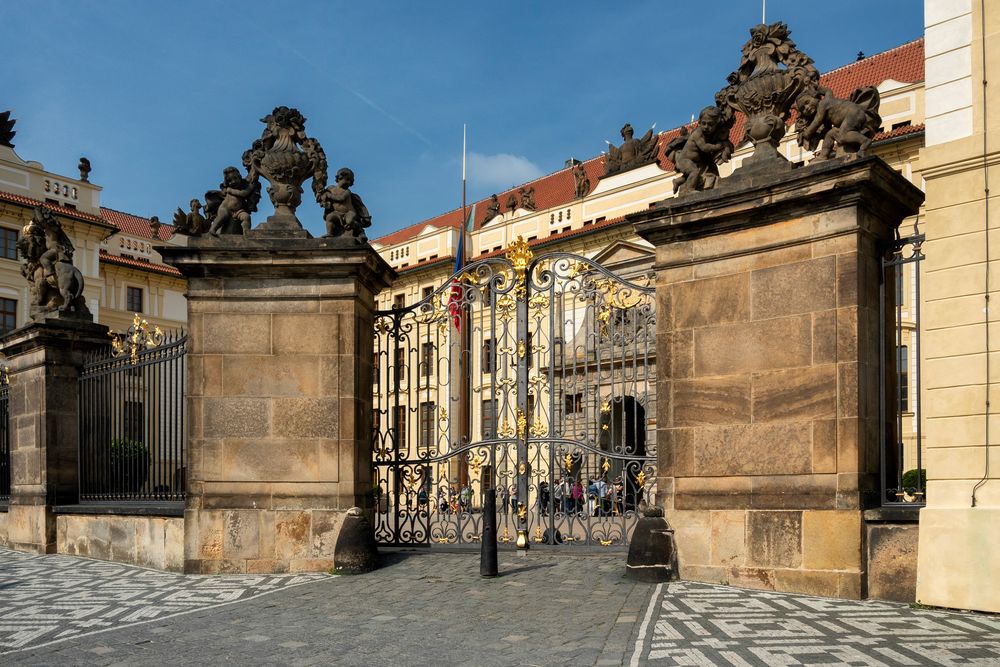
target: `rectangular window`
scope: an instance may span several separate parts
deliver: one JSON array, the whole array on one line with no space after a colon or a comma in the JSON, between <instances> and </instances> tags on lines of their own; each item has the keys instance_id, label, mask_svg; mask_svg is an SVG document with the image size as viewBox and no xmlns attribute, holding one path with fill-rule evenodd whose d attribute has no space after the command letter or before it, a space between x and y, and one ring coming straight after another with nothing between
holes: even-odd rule
<instances>
[{"instance_id":1,"label":"rectangular window","mask_svg":"<svg viewBox=\"0 0 1000 667\"><path fill-rule=\"evenodd\" d=\"M421 361L421 375L426 378L431 376L434 365L435 347L432 342L426 342L422 344Z\"/></svg>"},{"instance_id":2,"label":"rectangular window","mask_svg":"<svg viewBox=\"0 0 1000 667\"><path fill-rule=\"evenodd\" d=\"M899 409L902 412L909 412L908 389L908 346L901 346L898 350L898 366L897 371L898 375Z\"/></svg>"},{"instance_id":3,"label":"rectangular window","mask_svg":"<svg viewBox=\"0 0 1000 667\"><path fill-rule=\"evenodd\" d=\"M425 455L431 451L434 441L436 406L434 402L422 402L420 405L419 420L420 421L419 428L418 454Z\"/></svg>"},{"instance_id":4,"label":"rectangular window","mask_svg":"<svg viewBox=\"0 0 1000 667\"><path fill-rule=\"evenodd\" d=\"M487 339L483 341L481 359L482 373L486 374L492 372L494 368L495 355L493 348L493 339Z\"/></svg>"},{"instance_id":5,"label":"rectangular window","mask_svg":"<svg viewBox=\"0 0 1000 667\"><path fill-rule=\"evenodd\" d=\"M401 382L405 379L406 363L406 351L405 347L399 346L394 349L394 359L395 379L397 383Z\"/></svg>"},{"instance_id":6,"label":"rectangular window","mask_svg":"<svg viewBox=\"0 0 1000 667\"><path fill-rule=\"evenodd\" d=\"M568 415L582 412L583 408L583 393L576 393L574 394L566 394L564 397L564 411L566 415Z\"/></svg>"},{"instance_id":7,"label":"rectangular window","mask_svg":"<svg viewBox=\"0 0 1000 667\"><path fill-rule=\"evenodd\" d=\"M903 266L898 266L894 268L895 280L895 305L900 306L904 305L905 293L905 279L906 273Z\"/></svg>"},{"instance_id":8,"label":"rectangular window","mask_svg":"<svg viewBox=\"0 0 1000 667\"><path fill-rule=\"evenodd\" d=\"M491 439L496 437L496 404L494 400L482 400L481 423L481 431L483 439Z\"/></svg>"},{"instance_id":9,"label":"rectangular window","mask_svg":"<svg viewBox=\"0 0 1000 667\"><path fill-rule=\"evenodd\" d=\"M402 293L393 295L392 308L395 309L401 309L405 307L405 294Z\"/></svg>"},{"instance_id":10,"label":"rectangular window","mask_svg":"<svg viewBox=\"0 0 1000 667\"><path fill-rule=\"evenodd\" d=\"M2 256L5 258L15 260L17 259L17 249L16 245L19 233L15 230L4 228L0 228L0 243L2 243Z\"/></svg>"},{"instance_id":11,"label":"rectangular window","mask_svg":"<svg viewBox=\"0 0 1000 667\"><path fill-rule=\"evenodd\" d=\"M427 299L433 294L434 290L434 286L427 286L422 289L422 299Z\"/></svg>"},{"instance_id":12,"label":"rectangular window","mask_svg":"<svg viewBox=\"0 0 1000 667\"><path fill-rule=\"evenodd\" d=\"M143 289L135 287L127 287L127 311L134 313L143 313Z\"/></svg>"},{"instance_id":13,"label":"rectangular window","mask_svg":"<svg viewBox=\"0 0 1000 667\"><path fill-rule=\"evenodd\" d=\"M12 299L0 298L0 334L5 334L16 328L16 313L17 301Z\"/></svg>"},{"instance_id":14,"label":"rectangular window","mask_svg":"<svg viewBox=\"0 0 1000 667\"><path fill-rule=\"evenodd\" d=\"M140 442L144 442L144 406L142 402L130 401L124 402L124 415L123 434L125 438Z\"/></svg>"},{"instance_id":15,"label":"rectangular window","mask_svg":"<svg viewBox=\"0 0 1000 667\"><path fill-rule=\"evenodd\" d=\"M406 406L396 406L393 410L393 434L398 452L405 454L407 445Z\"/></svg>"}]
</instances>

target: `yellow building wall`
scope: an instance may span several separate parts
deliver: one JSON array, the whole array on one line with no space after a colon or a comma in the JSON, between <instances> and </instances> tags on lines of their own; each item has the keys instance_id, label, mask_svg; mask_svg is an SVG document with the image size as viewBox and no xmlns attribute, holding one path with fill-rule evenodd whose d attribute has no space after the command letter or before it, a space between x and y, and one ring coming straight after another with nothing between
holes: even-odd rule
<instances>
[{"instance_id":1,"label":"yellow building wall","mask_svg":"<svg viewBox=\"0 0 1000 667\"><path fill-rule=\"evenodd\" d=\"M982 81L1000 76L1000 7L988 2L984 4L967 0L928 0L925 4L927 144L921 156L922 174L926 184L925 301L923 305L924 341L925 461L928 480L926 507L920 511L917 587L917 600L929 605L1000 612L1000 437L1000 353L996 352L1000 333L1000 208L1000 95L992 82L984 95Z\"/></svg>"}]
</instances>

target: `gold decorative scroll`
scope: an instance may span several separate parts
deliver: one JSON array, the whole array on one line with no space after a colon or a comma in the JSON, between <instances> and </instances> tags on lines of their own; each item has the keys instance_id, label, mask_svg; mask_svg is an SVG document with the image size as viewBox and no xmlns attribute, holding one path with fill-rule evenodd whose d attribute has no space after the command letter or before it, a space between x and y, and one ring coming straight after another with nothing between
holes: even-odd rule
<instances>
[{"instance_id":1,"label":"gold decorative scroll","mask_svg":"<svg viewBox=\"0 0 1000 667\"><path fill-rule=\"evenodd\" d=\"M518 408L517 411L517 431L519 439L524 440L525 438L527 423L527 419L525 414L522 409Z\"/></svg>"},{"instance_id":2,"label":"gold decorative scroll","mask_svg":"<svg viewBox=\"0 0 1000 667\"><path fill-rule=\"evenodd\" d=\"M139 314L135 313L132 325L124 334L113 331L109 331L108 335L112 338L112 356L117 358L129 354L129 362L133 365L137 365L139 360L139 354L142 350L156 348L164 342L164 332L157 326L150 330L150 326L146 320L141 318Z\"/></svg>"},{"instance_id":3,"label":"gold decorative scroll","mask_svg":"<svg viewBox=\"0 0 1000 667\"><path fill-rule=\"evenodd\" d=\"M527 268L534 256L527 242L526 243L520 234L505 254L515 273L515 294L519 300L524 300L526 293L526 276Z\"/></svg>"}]
</instances>

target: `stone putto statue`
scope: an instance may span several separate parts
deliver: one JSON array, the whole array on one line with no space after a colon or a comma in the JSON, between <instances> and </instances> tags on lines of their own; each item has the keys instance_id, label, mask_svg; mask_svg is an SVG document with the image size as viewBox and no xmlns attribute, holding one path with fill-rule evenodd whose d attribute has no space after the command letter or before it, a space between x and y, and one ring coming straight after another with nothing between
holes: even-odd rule
<instances>
[{"instance_id":1,"label":"stone putto statue","mask_svg":"<svg viewBox=\"0 0 1000 667\"><path fill-rule=\"evenodd\" d=\"M43 206L36 206L32 218L22 229L17 245L22 260L21 273L29 282L31 300L30 315L35 320L56 316L90 320L92 316L83 297L84 281L82 273L73 264L74 246L51 211Z\"/></svg>"},{"instance_id":2,"label":"stone putto statue","mask_svg":"<svg viewBox=\"0 0 1000 667\"><path fill-rule=\"evenodd\" d=\"M354 172L346 167L337 171L335 185L329 187L317 194L317 200L324 209L325 213L326 233L323 237L341 237L350 232L358 243L367 243L367 237L363 230L371 225L371 216L359 196L350 190L354 183Z\"/></svg>"},{"instance_id":3,"label":"stone putto statue","mask_svg":"<svg viewBox=\"0 0 1000 667\"><path fill-rule=\"evenodd\" d=\"M590 187L590 181L582 164L576 164L573 169L573 174L575 186L575 194L576 198L583 198L589 193Z\"/></svg>"},{"instance_id":4,"label":"stone putto statue","mask_svg":"<svg viewBox=\"0 0 1000 667\"><path fill-rule=\"evenodd\" d=\"M534 196L534 188L530 186L523 186L519 188L518 192L520 199L520 207L529 211L534 211L537 209Z\"/></svg>"},{"instance_id":5,"label":"stone putto statue","mask_svg":"<svg viewBox=\"0 0 1000 667\"><path fill-rule=\"evenodd\" d=\"M206 192L205 196L206 202L205 207L206 219L210 224L209 233L216 236L220 234L244 234L251 229L251 213L255 212L260 199L261 187L256 173L251 173L249 179L243 178L236 166L230 166L223 171L223 181L220 185L220 189Z\"/></svg>"},{"instance_id":6,"label":"stone putto statue","mask_svg":"<svg viewBox=\"0 0 1000 667\"><path fill-rule=\"evenodd\" d=\"M518 207L518 202L515 193L511 192L505 201L505 205L508 211L514 212Z\"/></svg>"},{"instance_id":7,"label":"stone putto statue","mask_svg":"<svg viewBox=\"0 0 1000 667\"><path fill-rule=\"evenodd\" d=\"M838 157L853 153L862 158L880 128L881 118L878 112L880 100L877 88L870 86L856 89L847 100L837 99L830 89L817 85L802 92L794 102L799 115L795 125L799 131L798 142L804 148L815 151L821 141L822 145L816 156L820 160L830 158L836 144Z\"/></svg>"},{"instance_id":8,"label":"stone putto statue","mask_svg":"<svg viewBox=\"0 0 1000 667\"><path fill-rule=\"evenodd\" d=\"M491 194L490 202L481 224L485 224L502 214L500 210L501 206L497 194Z\"/></svg>"},{"instance_id":9,"label":"stone putto statue","mask_svg":"<svg viewBox=\"0 0 1000 667\"><path fill-rule=\"evenodd\" d=\"M718 184L719 176L718 164L728 161L734 149L728 137L730 125L723 122L723 112L718 106L710 106L701 111L697 127L689 133L686 127L682 128L680 136L671 141L666 148L667 157L673 161L680 176L674 180L673 190L680 195L699 190L712 189Z\"/></svg>"},{"instance_id":10,"label":"stone putto statue","mask_svg":"<svg viewBox=\"0 0 1000 667\"><path fill-rule=\"evenodd\" d=\"M654 133L655 124L639 139L634 139L634 130L630 124L626 123L620 131L623 141L620 147L608 143L609 151L605 160L605 177L656 162L658 151L658 138Z\"/></svg>"}]
</instances>

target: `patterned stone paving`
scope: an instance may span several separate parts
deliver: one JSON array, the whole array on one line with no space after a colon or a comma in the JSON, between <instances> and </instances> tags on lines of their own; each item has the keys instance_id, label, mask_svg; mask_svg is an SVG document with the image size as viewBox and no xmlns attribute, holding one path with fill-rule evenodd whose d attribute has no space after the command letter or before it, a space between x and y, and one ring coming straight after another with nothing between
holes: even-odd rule
<instances>
[{"instance_id":1,"label":"patterned stone paving","mask_svg":"<svg viewBox=\"0 0 1000 667\"><path fill-rule=\"evenodd\" d=\"M618 665L829 666L1000 665L1000 616L917 609L893 603L855 602L682 582L656 586L624 579L622 555L571 555L537 551L526 554L500 553L500 578L480 579L478 553L386 553L377 572L353 578L322 575L247 576L185 576L63 556L35 556L0 550L0 665L204 665L208 661L246 665L404 665L408 667L539 665Z\"/></svg>"},{"instance_id":2,"label":"patterned stone paving","mask_svg":"<svg viewBox=\"0 0 1000 667\"><path fill-rule=\"evenodd\" d=\"M0 549L0 654L28 647L39 647L104 631L153 622L201 610L248 600L291 587L331 577L323 574L195 576L166 573L100 561L53 555L40 556Z\"/></svg>"},{"instance_id":3,"label":"patterned stone paving","mask_svg":"<svg viewBox=\"0 0 1000 667\"><path fill-rule=\"evenodd\" d=\"M872 601L856 602L741 589L686 582L658 585L646 610L631 661L631 665L721 665L738 667L816 665L853 667L929 665L995 667L1000 664L1000 616L911 608L905 605Z\"/></svg>"}]
</instances>

